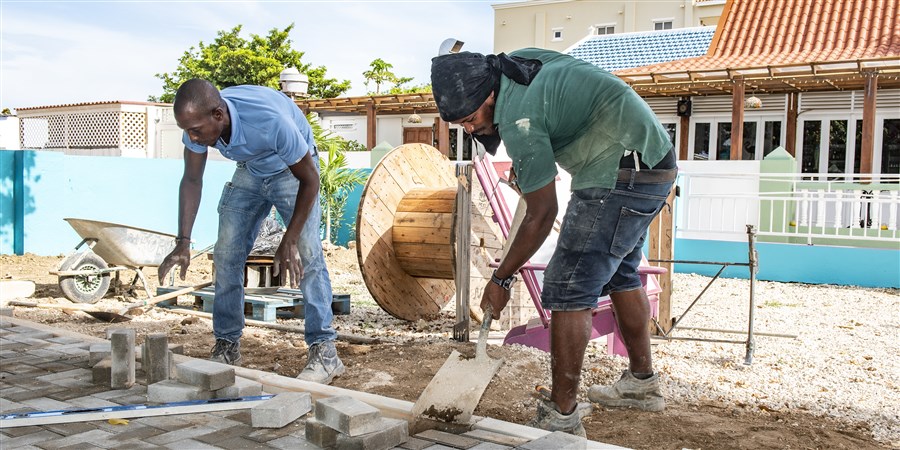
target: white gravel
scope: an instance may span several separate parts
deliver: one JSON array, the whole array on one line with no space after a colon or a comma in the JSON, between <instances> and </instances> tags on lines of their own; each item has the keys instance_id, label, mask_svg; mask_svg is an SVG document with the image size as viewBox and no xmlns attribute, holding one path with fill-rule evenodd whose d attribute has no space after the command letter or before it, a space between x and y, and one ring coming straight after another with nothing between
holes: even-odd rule
<instances>
[{"instance_id":1,"label":"white gravel","mask_svg":"<svg viewBox=\"0 0 900 450\"><path fill-rule=\"evenodd\" d=\"M754 329L758 333L787 334L797 338L755 336L756 348L751 366L744 365L745 344L737 344L671 340L654 346L654 363L661 376L665 396L672 401L756 408L768 411L799 410L843 420L870 423L875 440L896 446L900 445L900 365L900 290L765 282L757 282ZM749 302L749 280L718 279L678 327L747 330ZM672 316L680 315L711 278L690 274L674 274ZM744 341L745 335L675 329L673 336L696 337ZM609 382L616 375L593 370L594 378L602 382ZM602 355L593 363L596 368L608 363ZM624 358L613 358L620 361L615 369L620 370L628 364Z\"/></svg>"}]
</instances>

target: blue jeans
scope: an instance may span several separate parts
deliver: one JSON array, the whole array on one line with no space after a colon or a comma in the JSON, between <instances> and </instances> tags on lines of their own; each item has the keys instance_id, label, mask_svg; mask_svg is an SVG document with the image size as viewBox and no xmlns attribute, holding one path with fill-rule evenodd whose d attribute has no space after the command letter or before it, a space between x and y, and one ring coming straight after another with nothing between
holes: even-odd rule
<instances>
[{"instance_id":1,"label":"blue jeans","mask_svg":"<svg viewBox=\"0 0 900 450\"><path fill-rule=\"evenodd\" d=\"M542 292L542 304L544 308L553 311L574 311L596 308L599 297L614 292L630 291L642 287L638 270L642 257L642 247L648 227L663 206L672 186L672 180L650 183L636 183L633 179L629 182L617 182L615 189L593 188L574 191L567 207L556 248L544 273Z\"/></svg>"},{"instance_id":2,"label":"blue jeans","mask_svg":"<svg viewBox=\"0 0 900 450\"><path fill-rule=\"evenodd\" d=\"M231 181L226 183L218 206L219 220L218 236L214 252L216 275L213 327L215 337L235 342L241 337L244 324L244 272L245 264L263 221L274 206L287 224L290 220L294 210L300 182L289 169L269 178L257 178L239 163ZM332 289L329 274L325 263L320 235L321 209L317 198L313 205L299 238L298 247L303 268L303 276L299 284L304 297L305 315L305 342L310 345L335 339L337 334L332 325Z\"/></svg>"}]
</instances>

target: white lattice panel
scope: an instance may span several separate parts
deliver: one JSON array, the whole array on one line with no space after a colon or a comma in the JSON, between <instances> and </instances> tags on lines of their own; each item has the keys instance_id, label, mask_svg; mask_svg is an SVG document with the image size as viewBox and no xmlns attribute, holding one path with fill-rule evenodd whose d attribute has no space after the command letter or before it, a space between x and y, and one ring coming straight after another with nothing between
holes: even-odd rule
<instances>
[{"instance_id":1,"label":"white lattice panel","mask_svg":"<svg viewBox=\"0 0 900 450\"><path fill-rule=\"evenodd\" d=\"M101 111L86 113L66 113L24 118L20 118L20 141L22 149L132 149L143 150L147 147L146 113L113 111Z\"/></svg>"},{"instance_id":2,"label":"white lattice panel","mask_svg":"<svg viewBox=\"0 0 900 450\"><path fill-rule=\"evenodd\" d=\"M123 112L120 116L120 123L121 137L120 148L127 149L137 149L142 150L146 148L147 141L146 124L146 114L142 113L128 112Z\"/></svg>"},{"instance_id":3,"label":"white lattice panel","mask_svg":"<svg viewBox=\"0 0 900 450\"><path fill-rule=\"evenodd\" d=\"M119 141L118 137L119 129L118 112L111 111L107 112L85 113L75 113L66 115L69 121L69 136L67 148L80 148L85 149L118 147Z\"/></svg>"}]
</instances>

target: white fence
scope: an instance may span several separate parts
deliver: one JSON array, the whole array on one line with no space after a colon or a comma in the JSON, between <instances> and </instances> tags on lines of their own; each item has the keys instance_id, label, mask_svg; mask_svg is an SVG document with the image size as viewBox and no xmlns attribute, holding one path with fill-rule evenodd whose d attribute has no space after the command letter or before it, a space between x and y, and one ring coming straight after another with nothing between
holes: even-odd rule
<instances>
[{"instance_id":1,"label":"white fence","mask_svg":"<svg viewBox=\"0 0 900 450\"><path fill-rule=\"evenodd\" d=\"M680 238L742 241L746 239L745 227L749 224L757 227L761 241L776 242L887 248L900 248L900 233L898 229L900 197L900 175L874 175L868 174L836 175L733 173L712 173L681 171L678 183L680 191L676 211L676 234Z\"/></svg>"}]
</instances>

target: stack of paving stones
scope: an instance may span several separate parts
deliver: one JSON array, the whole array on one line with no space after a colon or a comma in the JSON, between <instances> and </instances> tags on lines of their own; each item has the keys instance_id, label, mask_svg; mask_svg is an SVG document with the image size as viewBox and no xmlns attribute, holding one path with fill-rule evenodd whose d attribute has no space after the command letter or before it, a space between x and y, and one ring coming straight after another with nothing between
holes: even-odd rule
<instances>
[{"instance_id":1,"label":"stack of paving stones","mask_svg":"<svg viewBox=\"0 0 900 450\"><path fill-rule=\"evenodd\" d=\"M316 402L314 417L308 416L312 402L308 393L284 392L250 409L135 418L128 419L127 424L112 424L105 420L91 420L0 429L0 449L21 449L105 448L110 449L146 448L218 449L270 448L303 450L323 448L360 449L446 450L451 449L492 450L499 449L549 450L609 448L604 445L557 432L532 440L481 430L474 430L459 434L430 430L408 437L406 421L381 417L380 410L346 396L321 399ZM86 336L82 340L72 333L56 334L41 326L18 325L0 316L0 414L6 414L139 405L148 404L148 382L154 377L167 375L166 379L153 382L149 386L174 382L187 386L188 395L218 398L260 395L262 388L258 383L236 377L229 367L203 360L192 360L175 365L170 352L179 350L147 336L141 349L143 367L134 362L133 336L128 331L110 330L108 342L97 342ZM110 367L104 382L94 383L95 367L105 359ZM112 388L112 366L119 367L117 380L131 387ZM115 342L132 344L130 365L127 344L115 351ZM165 362L154 361L153 354L167 353ZM168 365L169 371L149 368L155 363ZM169 400L177 397L158 397L154 400Z\"/></svg>"}]
</instances>

